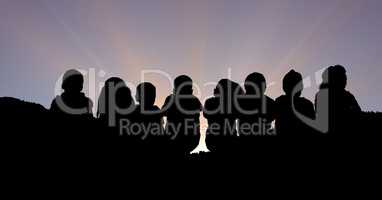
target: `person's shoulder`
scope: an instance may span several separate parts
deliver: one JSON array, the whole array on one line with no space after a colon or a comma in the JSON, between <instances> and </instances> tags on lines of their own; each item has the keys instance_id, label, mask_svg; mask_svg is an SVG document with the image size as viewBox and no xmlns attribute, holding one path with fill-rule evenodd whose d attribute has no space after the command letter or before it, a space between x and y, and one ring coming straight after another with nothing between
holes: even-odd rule
<instances>
[{"instance_id":1,"label":"person's shoulder","mask_svg":"<svg viewBox=\"0 0 382 200\"><path fill-rule=\"evenodd\" d=\"M308 99L304 97L301 97L299 98L301 103L305 105L312 105L313 106L312 100L311 102L309 99Z\"/></svg>"},{"instance_id":2,"label":"person's shoulder","mask_svg":"<svg viewBox=\"0 0 382 200\"><path fill-rule=\"evenodd\" d=\"M93 101L88 97L84 96L81 98L83 98L83 102L84 104L89 106L92 107L93 107L94 103L93 105Z\"/></svg>"},{"instance_id":3,"label":"person's shoulder","mask_svg":"<svg viewBox=\"0 0 382 200\"><path fill-rule=\"evenodd\" d=\"M79 98L85 101L91 101L91 99L90 98L86 96L86 94L81 92L81 94L80 92L78 96L81 97Z\"/></svg>"},{"instance_id":4,"label":"person's shoulder","mask_svg":"<svg viewBox=\"0 0 382 200\"><path fill-rule=\"evenodd\" d=\"M345 97L355 99L355 96L350 92L346 90L345 91L344 93Z\"/></svg>"},{"instance_id":5,"label":"person's shoulder","mask_svg":"<svg viewBox=\"0 0 382 200\"><path fill-rule=\"evenodd\" d=\"M57 104L58 95L57 97L56 95L56 98L55 96L51 102L50 107L50 108L48 109L53 110L56 108Z\"/></svg>"},{"instance_id":6,"label":"person's shoulder","mask_svg":"<svg viewBox=\"0 0 382 200\"><path fill-rule=\"evenodd\" d=\"M171 94L167 96L165 100L165 102L168 102L174 99L174 95L172 94Z\"/></svg>"},{"instance_id":7,"label":"person's shoulder","mask_svg":"<svg viewBox=\"0 0 382 200\"><path fill-rule=\"evenodd\" d=\"M92 105L93 105L93 101L88 97L85 97L87 102Z\"/></svg>"},{"instance_id":8,"label":"person's shoulder","mask_svg":"<svg viewBox=\"0 0 382 200\"><path fill-rule=\"evenodd\" d=\"M353 94L348 91L345 91L345 100L352 104L353 105L357 106L360 111L361 108L356 98Z\"/></svg>"},{"instance_id":9,"label":"person's shoulder","mask_svg":"<svg viewBox=\"0 0 382 200\"><path fill-rule=\"evenodd\" d=\"M316 94L315 97L315 101L319 101L320 99L324 99L328 98L329 94L329 90L325 88L320 88Z\"/></svg>"},{"instance_id":10,"label":"person's shoulder","mask_svg":"<svg viewBox=\"0 0 382 200\"><path fill-rule=\"evenodd\" d=\"M189 101L188 102L190 103L189 108L192 109L199 110L199 111L203 110L203 106L201 102L198 97L197 97L193 95L191 95L191 97Z\"/></svg>"},{"instance_id":11,"label":"person's shoulder","mask_svg":"<svg viewBox=\"0 0 382 200\"><path fill-rule=\"evenodd\" d=\"M174 96L175 95L171 94L169 95L165 98L164 105L163 106L167 105L173 101L174 97Z\"/></svg>"},{"instance_id":12,"label":"person's shoulder","mask_svg":"<svg viewBox=\"0 0 382 200\"><path fill-rule=\"evenodd\" d=\"M270 97L266 95L265 96L266 102L269 103L275 103L275 100Z\"/></svg>"},{"instance_id":13,"label":"person's shoulder","mask_svg":"<svg viewBox=\"0 0 382 200\"><path fill-rule=\"evenodd\" d=\"M288 97L286 95L282 95L278 97L274 100L276 101L274 102L279 103L287 100Z\"/></svg>"},{"instance_id":14,"label":"person's shoulder","mask_svg":"<svg viewBox=\"0 0 382 200\"><path fill-rule=\"evenodd\" d=\"M52 107L54 105L57 105L58 100L62 99L61 95L58 95L54 97L51 103Z\"/></svg>"},{"instance_id":15,"label":"person's shoulder","mask_svg":"<svg viewBox=\"0 0 382 200\"><path fill-rule=\"evenodd\" d=\"M152 109L154 110L152 111L160 111L160 108L156 105L154 105Z\"/></svg>"},{"instance_id":16,"label":"person's shoulder","mask_svg":"<svg viewBox=\"0 0 382 200\"><path fill-rule=\"evenodd\" d=\"M215 97L210 97L212 98L209 98L205 101L204 106L205 107L207 108L214 107L219 103L219 99Z\"/></svg>"},{"instance_id":17,"label":"person's shoulder","mask_svg":"<svg viewBox=\"0 0 382 200\"><path fill-rule=\"evenodd\" d=\"M56 101L59 97L58 95L56 96L55 96L51 102L51 104L55 103Z\"/></svg>"},{"instance_id":18,"label":"person's shoulder","mask_svg":"<svg viewBox=\"0 0 382 200\"><path fill-rule=\"evenodd\" d=\"M191 95L191 99L193 99L199 101L199 98L197 96L193 95Z\"/></svg>"},{"instance_id":19,"label":"person's shoulder","mask_svg":"<svg viewBox=\"0 0 382 200\"><path fill-rule=\"evenodd\" d=\"M210 97L212 98L208 98L205 102L205 104L210 104L215 103L218 99L215 97Z\"/></svg>"},{"instance_id":20,"label":"person's shoulder","mask_svg":"<svg viewBox=\"0 0 382 200\"><path fill-rule=\"evenodd\" d=\"M193 102L201 105L201 103L199 99L199 98L194 95L191 95L191 99Z\"/></svg>"},{"instance_id":21,"label":"person's shoulder","mask_svg":"<svg viewBox=\"0 0 382 200\"><path fill-rule=\"evenodd\" d=\"M304 97L301 97L299 98L301 102L310 103L312 102L308 99Z\"/></svg>"},{"instance_id":22,"label":"person's shoulder","mask_svg":"<svg viewBox=\"0 0 382 200\"><path fill-rule=\"evenodd\" d=\"M175 101L174 100L174 96L175 95L171 94L167 96L162 106L161 110L163 111L164 115L167 115L169 110L173 108L174 105L173 105Z\"/></svg>"},{"instance_id":23,"label":"person's shoulder","mask_svg":"<svg viewBox=\"0 0 382 200\"><path fill-rule=\"evenodd\" d=\"M138 114L139 113L141 109L141 105L139 104L137 104L133 106L133 110L132 108L134 114Z\"/></svg>"}]
</instances>

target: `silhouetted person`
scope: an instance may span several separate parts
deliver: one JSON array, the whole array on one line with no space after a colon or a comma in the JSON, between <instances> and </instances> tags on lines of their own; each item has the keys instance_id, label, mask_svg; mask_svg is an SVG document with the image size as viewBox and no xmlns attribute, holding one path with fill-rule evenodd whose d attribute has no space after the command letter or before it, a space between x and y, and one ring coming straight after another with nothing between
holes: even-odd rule
<instances>
[{"instance_id":1,"label":"silhouetted person","mask_svg":"<svg viewBox=\"0 0 382 200\"><path fill-rule=\"evenodd\" d=\"M347 80L346 70L343 66L338 65L332 66L326 69L323 74L323 81L320 87L320 91L316 94L316 112L317 110L316 118L321 119L329 118L329 131L330 135L350 135L357 128L359 128L355 126L358 125L361 109L356 99L350 92L346 90Z\"/></svg>"},{"instance_id":2,"label":"silhouetted person","mask_svg":"<svg viewBox=\"0 0 382 200\"><path fill-rule=\"evenodd\" d=\"M274 100L269 97L265 95L266 87L266 82L265 78L262 74L258 73L252 73L246 78L245 83L245 87L246 93L240 97L239 106L240 115L239 120L239 125L240 143L241 147L247 150L251 150L254 146L256 141L259 137L257 136L271 136L276 135L272 129L271 124L275 117L275 104Z\"/></svg>"},{"instance_id":3,"label":"silhouetted person","mask_svg":"<svg viewBox=\"0 0 382 200\"><path fill-rule=\"evenodd\" d=\"M193 86L193 82L191 78L185 75L182 75L177 77L174 81L174 87L173 94L167 97L164 104L162 108L163 114L167 117L167 121L165 129L167 135L171 137L173 146L175 153L183 156L189 153L197 147L199 143L200 137L200 113L202 110L202 105L197 97L194 96L192 86Z\"/></svg>"},{"instance_id":4,"label":"silhouetted person","mask_svg":"<svg viewBox=\"0 0 382 200\"><path fill-rule=\"evenodd\" d=\"M295 136L299 137L304 136L309 136L313 134L313 130L296 116L295 111L311 119L315 119L315 112L313 103L305 98L301 97L303 89L303 79L301 74L293 70L292 70L286 74L283 80L283 89L286 94L277 98L276 101L277 112L276 117L276 131L278 136Z\"/></svg>"},{"instance_id":5,"label":"silhouetted person","mask_svg":"<svg viewBox=\"0 0 382 200\"><path fill-rule=\"evenodd\" d=\"M206 138L206 142L209 150L213 152L219 153L231 151L236 150L236 143L238 138L238 134L236 125L236 121L238 117L238 113L236 105L238 99L238 95L242 95L244 92L240 85L230 80L226 79L221 79L218 83L214 91L214 97L208 99L205 103L203 112L204 116L208 121L208 126Z\"/></svg>"},{"instance_id":6,"label":"silhouetted person","mask_svg":"<svg viewBox=\"0 0 382 200\"><path fill-rule=\"evenodd\" d=\"M155 105L156 93L156 89L154 85L147 82L145 82L138 85L136 89L136 99L138 103L134 117L137 119L133 120L137 123L139 123L142 129L141 138L144 142L146 150L158 154L158 152L164 153L168 147L169 142L169 138L164 136L163 117L161 111L159 107Z\"/></svg>"},{"instance_id":7,"label":"silhouetted person","mask_svg":"<svg viewBox=\"0 0 382 200\"><path fill-rule=\"evenodd\" d=\"M56 97L53 101L51 105L50 111L56 114L75 115L86 115L90 117L92 116L92 109L93 105L92 101L88 98L82 93L84 81L84 77L79 71L75 70L70 70L65 73L63 77L62 88L65 91L61 95Z\"/></svg>"},{"instance_id":8,"label":"silhouetted person","mask_svg":"<svg viewBox=\"0 0 382 200\"><path fill-rule=\"evenodd\" d=\"M91 130L95 125L93 116L92 112L93 104L91 100L82 92L83 89L84 79L83 75L77 70L69 70L63 75L62 85L63 93L55 98L51 103L50 112L51 116L47 122L46 120L46 126L57 127L53 135L70 138L74 137L78 138L79 137L85 138L89 136L93 135L93 131Z\"/></svg>"},{"instance_id":9,"label":"silhouetted person","mask_svg":"<svg viewBox=\"0 0 382 200\"><path fill-rule=\"evenodd\" d=\"M132 124L132 120L135 107L135 104L130 90L122 79L116 77L112 77L106 81L99 98L97 115L99 119L103 125L112 128L116 128L113 134L124 135L131 135L130 125Z\"/></svg>"}]
</instances>

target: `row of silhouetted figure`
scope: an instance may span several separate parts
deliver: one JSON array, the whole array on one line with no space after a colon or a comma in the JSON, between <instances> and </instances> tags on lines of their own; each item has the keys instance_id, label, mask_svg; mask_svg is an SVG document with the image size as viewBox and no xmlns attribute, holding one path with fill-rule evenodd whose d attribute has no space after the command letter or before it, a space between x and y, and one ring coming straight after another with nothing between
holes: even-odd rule
<instances>
[{"instance_id":1,"label":"row of silhouetted figure","mask_svg":"<svg viewBox=\"0 0 382 200\"><path fill-rule=\"evenodd\" d=\"M164 105L160 108L155 104L156 96L156 87L148 81L137 85L135 100L130 89L122 79L115 77L108 79L101 91L96 116L96 123L106 136L119 137L126 137L132 147L141 146L149 149L174 151L184 154L191 152L198 146L200 139L200 117L201 113L208 120L208 128L206 134L206 143L209 149L213 152L233 151L237 149L250 149L254 143L262 137L279 137L304 138L323 135L345 135L355 128L355 121L361 113L361 109L354 96L346 90L347 80L346 70L343 66L338 65L327 68L322 75L323 80L314 103L302 96L303 84L303 78L301 74L293 70L289 71L283 79L283 89L285 94L275 100L265 95L267 83L264 75L256 72L248 75L244 82L244 87L237 83L228 79L223 79L218 82L213 92L214 96L208 99L203 105L197 97L193 95L193 81L189 76L183 75L177 77L174 81L173 93L166 98ZM84 78L77 70L69 70L64 75L62 86L63 93L53 100L50 111L60 116L73 117L93 118L93 102L82 93ZM320 117L328 121L326 134L321 132L308 122L317 122Z\"/></svg>"}]
</instances>

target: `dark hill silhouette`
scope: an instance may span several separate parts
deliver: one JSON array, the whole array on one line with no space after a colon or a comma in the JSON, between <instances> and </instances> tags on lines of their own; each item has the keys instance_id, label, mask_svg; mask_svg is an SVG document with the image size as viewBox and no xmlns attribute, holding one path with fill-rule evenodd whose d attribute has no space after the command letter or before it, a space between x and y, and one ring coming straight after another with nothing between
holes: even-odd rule
<instances>
[{"instance_id":1,"label":"dark hill silhouette","mask_svg":"<svg viewBox=\"0 0 382 200\"><path fill-rule=\"evenodd\" d=\"M46 108L39 104L24 101L14 98L4 97L0 99L0 111L1 109L0 119L2 123L2 136L14 138L35 138L41 140L55 139L85 138L92 136L94 137L98 135L96 131L97 129L97 125L92 117L86 117L86 118L75 116L59 115L48 110Z\"/></svg>"},{"instance_id":2,"label":"dark hill silhouette","mask_svg":"<svg viewBox=\"0 0 382 200\"><path fill-rule=\"evenodd\" d=\"M45 124L49 118L49 111L39 104L32 103L9 97L2 97L0 100L0 120L2 125L1 128L2 129L1 134L3 136L17 137L22 136L31 136L31 130L41 130L44 134L43 130L46 125Z\"/></svg>"},{"instance_id":3,"label":"dark hill silhouette","mask_svg":"<svg viewBox=\"0 0 382 200\"><path fill-rule=\"evenodd\" d=\"M46 108L39 104L33 103L32 103L20 100L15 98L9 97L0 97L0 105L1 113L8 114L14 114L15 112L35 114L38 113L44 113L46 114L48 112Z\"/></svg>"},{"instance_id":4,"label":"dark hill silhouette","mask_svg":"<svg viewBox=\"0 0 382 200\"><path fill-rule=\"evenodd\" d=\"M382 131L382 126L381 128L382 120L382 113L380 112L362 112L360 118L360 123L361 125L358 129L359 134L363 134L363 136L372 137L378 137Z\"/></svg>"}]
</instances>

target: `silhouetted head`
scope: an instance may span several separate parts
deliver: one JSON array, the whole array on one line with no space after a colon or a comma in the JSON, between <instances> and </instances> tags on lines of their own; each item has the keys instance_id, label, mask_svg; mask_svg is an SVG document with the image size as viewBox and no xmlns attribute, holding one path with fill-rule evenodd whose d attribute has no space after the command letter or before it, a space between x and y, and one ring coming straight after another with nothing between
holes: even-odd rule
<instances>
[{"instance_id":1,"label":"silhouetted head","mask_svg":"<svg viewBox=\"0 0 382 200\"><path fill-rule=\"evenodd\" d=\"M247 76L247 77L245 81L245 89L247 94L255 94L257 95L260 91L260 94L264 94L266 89L266 81L264 75L260 73L255 72Z\"/></svg>"},{"instance_id":2,"label":"silhouetted head","mask_svg":"<svg viewBox=\"0 0 382 200\"><path fill-rule=\"evenodd\" d=\"M243 94L243 91L240 85L239 84L228 79L221 79L214 90L214 94L215 96L219 96L226 97L230 95L239 95Z\"/></svg>"},{"instance_id":3,"label":"silhouetted head","mask_svg":"<svg viewBox=\"0 0 382 200\"><path fill-rule=\"evenodd\" d=\"M234 106L235 102L235 98L237 100L239 97L240 94L241 96L244 92L241 86L237 83L228 79L221 79L214 90L214 96L220 98L224 105L220 105L223 106L230 106L231 108L235 108Z\"/></svg>"},{"instance_id":4,"label":"silhouetted head","mask_svg":"<svg viewBox=\"0 0 382 200\"><path fill-rule=\"evenodd\" d=\"M136 99L139 104L144 105L150 106L154 105L156 96L156 87L152 84L148 82L144 82L144 83L139 84L136 89Z\"/></svg>"},{"instance_id":5,"label":"silhouetted head","mask_svg":"<svg viewBox=\"0 0 382 200\"><path fill-rule=\"evenodd\" d=\"M329 87L338 90L344 90L346 87L347 83L347 79L346 70L343 66L339 65L334 65L336 66L331 66L324 71L322 77L323 78L323 82L322 87Z\"/></svg>"},{"instance_id":6,"label":"silhouetted head","mask_svg":"<svg viewBox=\"0 0 382 200\"><path fill-rule=\"evenodd\" d=\"M116 77L113 77L108 79L105 83L105 85L102 92L104 93L106 102L107 102L111 99L115 98L115 101L119 107L126 107L126 105L130 105L131 102L133 98L132 97L131 91L126 85L124 81L120 78Z\"/></svg>"},{"instance_id":7,"label":"silhouetted head","mask_svg":"<svg viewBox=\"0 0 382 200\"><path fill-rule=\"evenodd\" d=\"M113 78L108 78L110 79L106 80L105 84L105 88L106 86L111 87L122 87L126 86L125 82L120 78L116 77L111 77Z\"/></svg>"},{"instance_id":8,"label":"silhouetted head","mask_svg":"<svg viewBox=\"0 0 382 200\"><path fill-rule=\"evenodd\" d=\"M127 108L132 105L134 100L133 99L131 91L127 86L126 86L119 88L116 92L115 97L115 101L118 107L121 108Z\"/></svg>"},{"instance_id":9,"label":"silhouetted head","mask_svg":"<svg viewBox=\"0 0 382 200\"><path fill-rule=\"evenodd\" d=\"M117 77L113 77L108 79L105 83L104 87L102 89L99 99L98 115L108 113L109 108L112 107L117 106L121 108L125 108L129 106L133 103L133 98L130 90L122 79ZM110 105L114 103L114 102L118 105Z\"/></svg>"},{"instance_id":10,"label":"silhouetted head","mask_svg":"<svg viewBox=\"0 0 382 200\"><path fill-rule=\"evenodd\" d=\"M70 93L77 93L81 92L83 88L84 79L83 75L78 71L73 69L71 70L66 71L63 77L62 88L65 92Z\"/></svg>"},{"instance_id":11,"label":"silhouetted head","mask_svg":"<svg viewBox=\"0 0 382 200\"><path fill-rule=\"evenodd\" d=\"M221 79L218 83L215 89L214 90L214 95L217 96L221 96L227 93L228 91L228 85L230 85L230 80L226 79Z\"/></svg>"},{"instance_id":12,"label":"silhouetted head","mask_svg":"<svg viewBox=\"0 0 382 200\"><path fill-rule=\"evenodd\" d=\"M303 79L301 74L293 70L291 70L284 76L283 81L283 89L286 94L290 96L294 93L293 95L296 96L300 96L303 89Z\"/></svg>"},{"instance_id":13,"label":"silhouetted head","mask_svg":"<svg viewBox=\"0 0 382 200\"><path fill-rule=\"evenodd\" d=\"M193 88L192 90L193 83L192 79L189 76L183 75L179 76L174 80L174 93L176 94L180 94L191 95L193 92Z\"/></svg>"}]
</instances>

